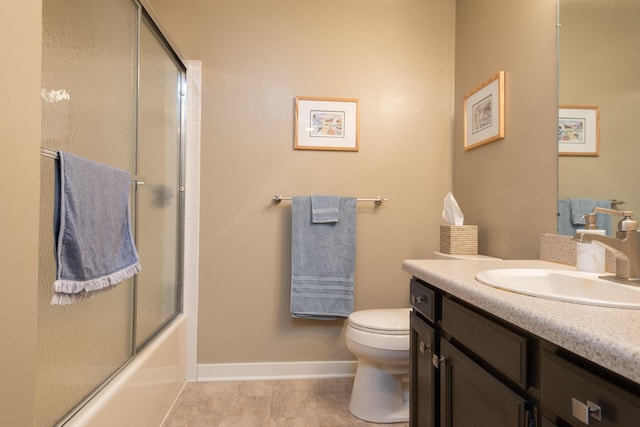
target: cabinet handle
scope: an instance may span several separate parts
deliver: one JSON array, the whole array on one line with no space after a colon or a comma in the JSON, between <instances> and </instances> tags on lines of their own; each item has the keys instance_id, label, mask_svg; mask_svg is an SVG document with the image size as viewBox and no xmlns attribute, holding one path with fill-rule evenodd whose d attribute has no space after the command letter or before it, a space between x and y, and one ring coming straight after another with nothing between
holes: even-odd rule
<instances>
[{"instance_id":1,"label":"cabinet handle","mask_svg":"<svg viewBox=\"0 0 640 427\"><path fill-rule=\"evenodd\" d=\"M423 354L426 352L424 351L429 351L431 346L430 345L429 343L426 344L422 341L420 341L419 348L420 352Z\"/></svg>"},{"instance_id":2,"label":"cabinet handle","mask_svg":"<svg viewBox=\"0 0 640 427\"><path fill-rule=\"evenodd\" d=\"M410 297L410 301L412 305L419 304L423 302L423 298L424 297L420 296L411 295Z\"/></svg>"},{"instance_id":3,"label":"cabinet handle","mask_svg":"<svg viewBox=\"0 0 640 427\"><path fill-rule=\"evenodd\" d=\"M441 363L444 365L445 363L445 359L446 358L442 357L439 358L437 354L433 354L432 357L432 364L435 368L439 368Z\"/></svg>"},{"instance_id":4,"label":"cabinet handle","mask_svg":"<svg viewBox=\"0 0 640 427\"><path fill-rule=\"evenodd\" d=\"M577 419L589 426L590 419L601 421L601 415L602 411L601 407L594 403L588 400L586 404L574 398L571 398L572 415Z\"/></svg>"}]
</instances>

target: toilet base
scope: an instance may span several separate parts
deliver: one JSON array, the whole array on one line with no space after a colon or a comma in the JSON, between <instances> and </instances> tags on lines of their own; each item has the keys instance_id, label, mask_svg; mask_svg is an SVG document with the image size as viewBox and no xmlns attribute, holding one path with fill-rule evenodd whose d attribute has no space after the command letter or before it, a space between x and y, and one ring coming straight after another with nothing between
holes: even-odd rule
<instances>
[{"instance_id":1,"label":"toilet base","mask_svg":"<svg viewBox=\"0 0 640 427\"><path fill-rule=\"evenodd\" d=\"M374 423L397 423L409 421L409 379L408 372L400 373L393 373L359 361L353 387L349 408L350 413L360 419Z\"/></svg>"}]
</instances>

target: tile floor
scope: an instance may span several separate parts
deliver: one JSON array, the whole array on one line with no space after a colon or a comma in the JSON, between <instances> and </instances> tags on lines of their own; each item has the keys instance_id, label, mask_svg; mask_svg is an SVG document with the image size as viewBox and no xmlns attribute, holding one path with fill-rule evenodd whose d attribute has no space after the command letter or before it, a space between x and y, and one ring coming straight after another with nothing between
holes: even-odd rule
<instances>
[{"instance_id":1,"label":"tile floor","mask_svg":"<svg viewBox=\"0 0 640 427\"><path fill-rule=\"evenodd\" d=\"M353 378L341 379L278 380L266 381L244 381L187 383L167 417L162 427L321 427L382 426L357 419L349 413L348 407ZM407 422L388 425L395 427L409 427Z\"/></svg>"}]
</instances>

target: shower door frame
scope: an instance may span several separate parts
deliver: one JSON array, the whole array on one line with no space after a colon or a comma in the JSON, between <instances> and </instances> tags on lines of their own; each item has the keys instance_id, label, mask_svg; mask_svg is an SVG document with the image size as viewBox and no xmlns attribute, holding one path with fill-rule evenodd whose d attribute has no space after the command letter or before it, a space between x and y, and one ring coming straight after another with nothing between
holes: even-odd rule
<instances>
[{"instance_id":1,"label":"shower door frame","mask_svg":"<svg viewBox=\"0 0 640 427\"><path fill-rule=\"evenodd\" d=\"M140 84L140 35L141 25L146 24L157 39L178 69L180 76L178 84L179 106L180 111L179 126L178 179L178 192L179 196L177 218L176 278L176 302L177 310L168 318L151 334L137 345L138 285L138 275L134 278L133 323L132 344L133 352L132 359L179 315L183 312L184 289L184 245L185 179L186 144L186 93L187 89L186 72L186 66L169 41L164 35L144 6L139 0L134 1L139 6L138 19L138 29L136 50L138 59L137 63L136 106L136 151L135 156L136 174L139 174L138 150L139 144L139 134L140 130L139 119L140 110L139 105L140 96L139 92ZM137 241L138 233L139 209L136 205L135 214L135 235ZM138 203L138 185L136 185L136 203Z\"/></svg>"}]
</instances>

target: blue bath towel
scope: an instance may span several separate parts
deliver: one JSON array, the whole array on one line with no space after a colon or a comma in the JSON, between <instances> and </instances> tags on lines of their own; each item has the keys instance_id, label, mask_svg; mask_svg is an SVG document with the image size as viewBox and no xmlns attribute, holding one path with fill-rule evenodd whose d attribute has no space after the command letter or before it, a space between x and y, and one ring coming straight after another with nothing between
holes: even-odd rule
<instances>
[{"instance_id":1,"label":"blue bath towel","mask_svg":"<svg viewBox=\"0 0 640 427\"><path fill-rule=\"evenodd\" d=\"M63 152L59 152L59 165L56 179L58 186L56 193L56 203L54 223L57 272L54 288L56 295L51 303L62 304L73 302L74 298L83 297L88 293L104 290L119 283L141 271L139 259L132 236L129 214L129 206L130 176L128 172Z\"/></svg>"},{"instance_id":2,"label":"blue bath towel","mask_svg":"<svg viewBox=\"0 0 640 427\"><path fill-rule=\"evenodd\" d=\"M311 198L307 196L297 196L292 198L292 269L290 311L293 317L328 320L346 317L353 312L354 300L356 208L357 198L339 198L339 221L329 223L312 223Z\"/></svg>"}]
</instances>

